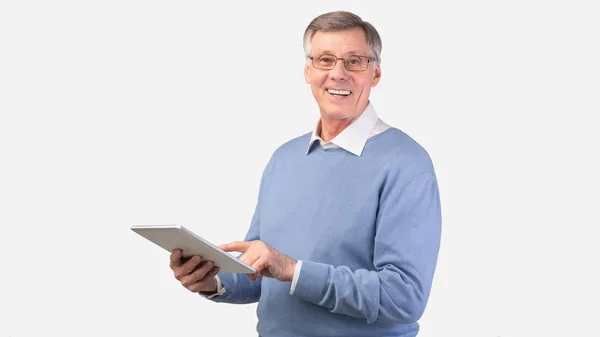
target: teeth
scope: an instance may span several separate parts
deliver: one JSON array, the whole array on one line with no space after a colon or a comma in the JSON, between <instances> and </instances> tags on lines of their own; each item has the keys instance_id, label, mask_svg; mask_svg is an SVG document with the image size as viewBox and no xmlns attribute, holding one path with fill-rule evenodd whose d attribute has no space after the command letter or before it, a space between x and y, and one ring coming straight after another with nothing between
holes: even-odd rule
<instances>
[{"instance_id":1,"label":"teeth","mask_svg":"<svg viewBox=\"0 0 600 337\"><path fill-rule=\"evenodd\" d=\"M347 90L340 90L328 89L328 92L332 94L339 95L347 96L350 95L351 92Z\"/></svg>"}]
</instances>

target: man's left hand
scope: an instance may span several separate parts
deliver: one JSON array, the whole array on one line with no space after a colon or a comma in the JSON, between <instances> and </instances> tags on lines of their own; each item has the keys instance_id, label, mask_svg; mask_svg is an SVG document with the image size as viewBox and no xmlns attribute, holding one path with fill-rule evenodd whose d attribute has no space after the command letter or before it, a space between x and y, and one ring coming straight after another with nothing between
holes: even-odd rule
<instances>
[{"instance_id":1,"label":"man's left hand","mask_svg":"<svg viewBox=\"0 0 600 337\"><path fill-rule=\"evenodd\" d=\"M254 274L247 274L254 281L259 277L264 276L276 279L283 282L292 282L297 262L260 240L253 241L238 241L218 246L226 252L239 252L243 253L238 259L253 267L256 271Z\"/></svg>"}]
</instances>

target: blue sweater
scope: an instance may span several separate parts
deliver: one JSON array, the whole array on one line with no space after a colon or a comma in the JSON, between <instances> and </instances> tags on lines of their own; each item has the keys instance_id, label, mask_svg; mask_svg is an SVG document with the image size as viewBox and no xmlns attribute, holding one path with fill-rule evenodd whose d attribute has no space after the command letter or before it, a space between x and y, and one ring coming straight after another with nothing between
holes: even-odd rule
<instances>
[{"instance_id":1,"label":"blue sweater","mask_svg":"<svg viewBox=\"0 0 600 337\"><path fill-rule=\"evenodd\" d=\"M388 336L401 337L416 336L419 328L417 321L423 313L430 291L440 243L441 215L438 187L432 163L428 154L417 142L395 127L368 139L361 157L339 148L323 149L316 141L306 155L310 134L303 135L284 144L275 151L263 173L256 208L246 240L261 240L295 260L302 260L302 265L294 293L290 294L291 283L265 278L253 282L243 274L218 274L227 292L211 299L216 302L235 303L250 303L258 301L258 332L262 337L313 336Z\"/></svg>"}]
</instances>

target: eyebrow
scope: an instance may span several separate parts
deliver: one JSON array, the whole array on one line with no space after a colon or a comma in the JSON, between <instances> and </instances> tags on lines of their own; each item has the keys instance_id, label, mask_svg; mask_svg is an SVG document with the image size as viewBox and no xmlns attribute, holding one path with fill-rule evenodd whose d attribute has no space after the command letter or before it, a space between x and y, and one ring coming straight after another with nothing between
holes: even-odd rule
<instances>
[{"instance_id":1,"label":"eyebrow","mask_svg":"<svg viewBox=\"0 0 600 337\"><path fill-rule=\"evenodd\" d=\"M366 53L362 51L357 50L353 50L351 51L346 53L346 55L362 55L369 56L369 53ZM334 55L336 54L333 51L329 50L324 50L319 53L319 55L327 54Z\"/></svg>"}]
</instances>

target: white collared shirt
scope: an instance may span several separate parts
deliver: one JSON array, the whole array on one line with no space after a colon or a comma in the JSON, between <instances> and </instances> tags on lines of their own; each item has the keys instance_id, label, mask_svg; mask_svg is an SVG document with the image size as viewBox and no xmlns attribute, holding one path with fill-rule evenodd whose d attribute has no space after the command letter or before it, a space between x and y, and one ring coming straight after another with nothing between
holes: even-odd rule
<instances>
[{"instance_id":1,"label":"white collared shirt","mask_svg":"<svg viewBox=\"0 0 600 337\"><path fill-rule=\"evenodd\" d=\"M306 153L308 154L314 141L318 140L320 144L324 149L337 148L341 148L357 156L360 156L368 139L390 128L390 126L385 123L378 117L370 101L366 108L360 116L335 137L331 140L327 142L323 141L319 135L321 130L321 120L319 120L311 136ZM298 259L289 294L293 294L295 289L300 272L302 261ZM217 282L217 292L209 295L201 295L210 299L211 298L225 293L226 289L222 284L218 276L214 276Z\"/></svg>"},{"instance_id":2,"label":"white collared shirt","mask_svg":"<svg viewBox=\"0 0 600 337\"><path fill-rule=\"evenodd\" d=\"M319 140L320 145L325 149L334 148L342 148L358 156L360 156L368 139L373 136L387 130L390 126L383 122L377 115L370 101L368 106L360 116L334 138L328 142L323 141L319 135L321 132L321 120L319 120L313 132L308 145L307 153L309 152L312 145L315 140Z\"/></svg>"}]
</instances>

